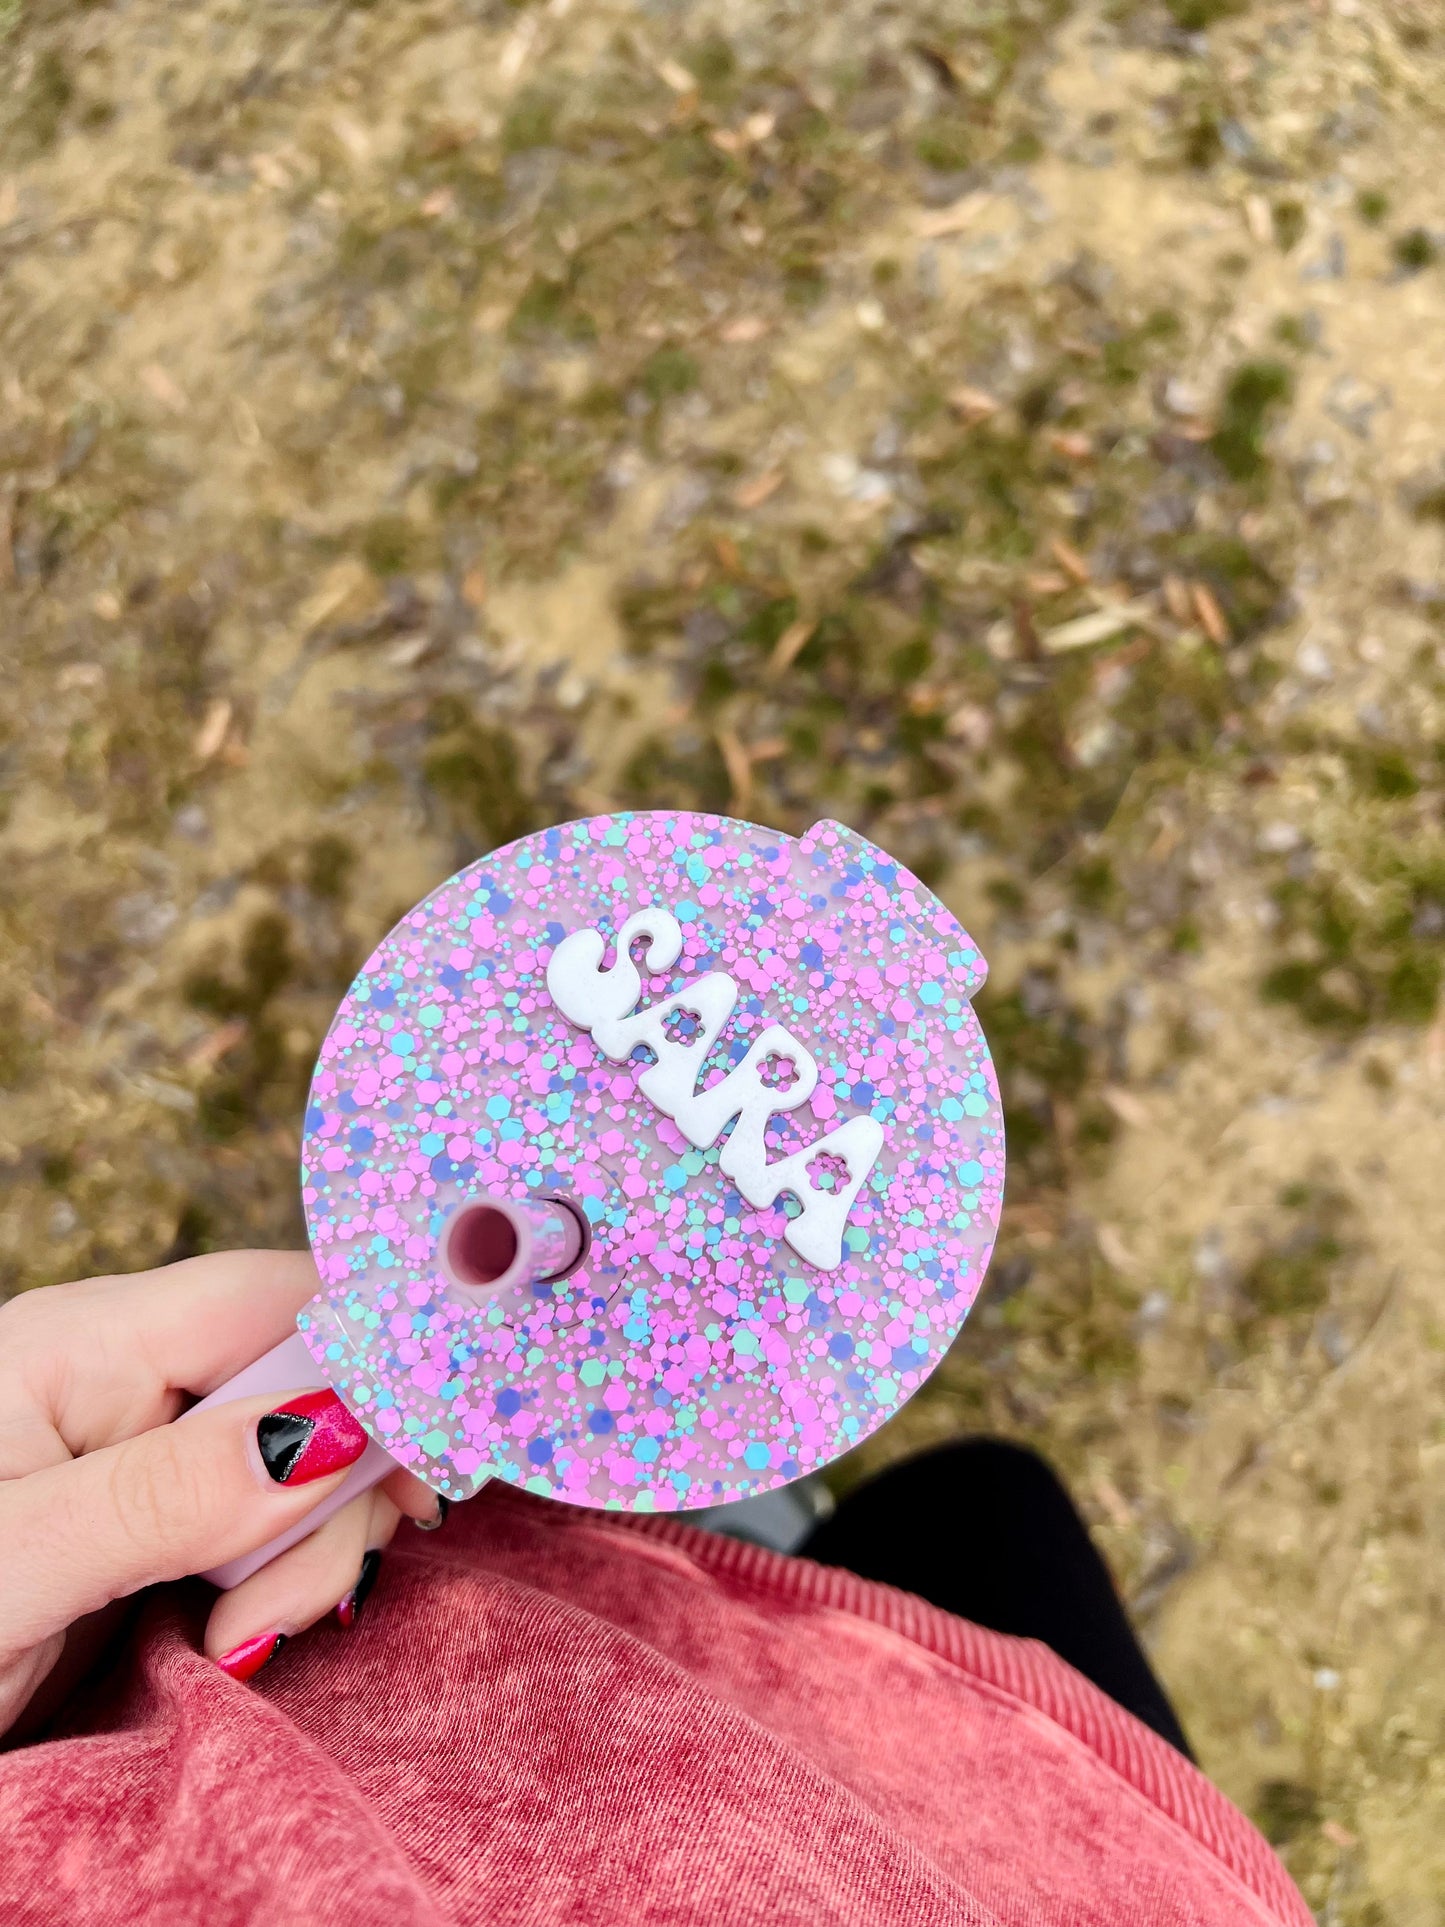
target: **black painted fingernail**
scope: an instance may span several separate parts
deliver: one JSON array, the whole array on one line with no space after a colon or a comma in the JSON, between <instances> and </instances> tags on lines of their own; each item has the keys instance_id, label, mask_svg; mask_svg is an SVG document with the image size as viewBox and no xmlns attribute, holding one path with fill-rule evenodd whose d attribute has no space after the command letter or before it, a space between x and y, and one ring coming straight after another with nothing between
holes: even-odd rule
<instances>
[{"instance_id":1,"label":"black painted fingernail","mask_svg":"<svg viewBox=\"0 0 1445 1927\"><path fill-rule=\"evenodd\" d=\"M298 1395L258 1421L256 1437L261 1458L268 1475L277 1482L298 1486L352 1465L364 1452L368 1443L367 1434L329 1387Z\"/></svg>"},{"instance_id":2,"label":"black painted fingernail","mask_svg":"<svg viewBox=\"0 0 1445 1927\"><path fill-rule=\"evenodd\" d=\"M438 1530L446 1522L450 1509L450 1503L443 1495L437 1497L437 1512L431 1520L417 1520L413 1522L419 1530L427 1532Z\"/></svg>"},{"instance_id":3,"label":"black painted fingernail","mask_svg":"<svg viewBox=\"0 0 1445 1927\"><path fill-rule=\"evenodd\" d=\"M375 1584L381 1561L381 1553L373 1549L365 1553L356 1583L335 1608L336 1615L341 1625L349 1630L355 1627L364 1604Z\"/></svg>"}]
</instances>

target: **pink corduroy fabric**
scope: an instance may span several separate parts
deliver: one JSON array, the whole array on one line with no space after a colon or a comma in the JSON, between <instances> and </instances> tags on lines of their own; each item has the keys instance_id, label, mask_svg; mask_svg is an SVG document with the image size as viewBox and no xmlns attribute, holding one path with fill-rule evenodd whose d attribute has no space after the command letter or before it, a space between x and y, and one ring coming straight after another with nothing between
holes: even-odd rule
<instances>
[{"instance_id":1,"label":"pink corduroy fabric","mask_svg":"<svg viewBox=\"0 0 1445 1927\"><path fill-rule=\"evenodd\" d=\"M1268 1845L1200 1773L1043 1647L980 1630L893 1590L664 1521L587 1513L492 1487L432 1539L403 1530L356 1632L322 1626L286 1649L250 1686L234 1683L197 1653L206 1590L198 1584L155 1594L107 1679L75 1700L53 1738L0 1755L0 1919L9 1927L247 1926L466 1927L752 1927L1045 1927L1310 1927L1310 1914Z\"/></svg>"}]
</instances>

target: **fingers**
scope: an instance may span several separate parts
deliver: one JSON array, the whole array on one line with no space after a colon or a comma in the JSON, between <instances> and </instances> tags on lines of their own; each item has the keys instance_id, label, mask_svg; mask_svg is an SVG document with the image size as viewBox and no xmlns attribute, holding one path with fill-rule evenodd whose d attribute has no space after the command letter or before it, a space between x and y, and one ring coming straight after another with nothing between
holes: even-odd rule
<instances>
[{"instance_id":1,"label":"fingers","mask_svg":"<svg viewBox=\"0 0 1445 1927\"><path fill-rule=\"evenodd\" d=\"M53 1287L24 1294L0 1308L0 1412L18 1415L0 1435L0 1477L13 1477L55 1460L55 1436L75 1456L165 1423L178 1413L185 1393L206 1394L292 1332L297 1313L318 1288L310 1255L292 1252L240 1252L204 1256L156 1270Z\"/></svg>"},{"instance_id":2,"label":"fingers","mask_svg":"<svg viewBox=\"0 0 1445 1927\"><path fill-rule=\"evenodd\" d=\"M146 1585L209 1569L257 1548L299 1522L337 1486L368 1444L365 1432L332 1395L312 1390L287 1398L253 1398L225 1404L0 1485L0 1546L5 1547L5 1580L0 1592L0 1658L50 1637L77 1618Z\"/></svg>"},{"instance_id":3,"label":"fingers","mask_svg":"<svg viewBox=\"0 0 1445 1927\"><path fill-rule=\"evenodd\" d=\"M362 1603L355 1596L361 1584L374 1578L378 1554L390 1543L401 1515L379 1490L360 1495L323 1524L313 1535L286 1551L239 1586L217 1599L203 1639L206 1654L228 1669L245 1663L263 1640L290 1639L347 1602L346 1621L354 1625Z\"/></svg>"},{"instance_id":4,"label":"fingers","mask_svg":"<svg viewBox=\"0 0 1445 1927\"><path fill-rule=\"evenodd\" d=\"M399 1467L381 1483L379 1488L402 1515L423 1528L429 1530L442 1523L447 1511L447 1502L405 1469Z\"/></svg>"}]
</instances>

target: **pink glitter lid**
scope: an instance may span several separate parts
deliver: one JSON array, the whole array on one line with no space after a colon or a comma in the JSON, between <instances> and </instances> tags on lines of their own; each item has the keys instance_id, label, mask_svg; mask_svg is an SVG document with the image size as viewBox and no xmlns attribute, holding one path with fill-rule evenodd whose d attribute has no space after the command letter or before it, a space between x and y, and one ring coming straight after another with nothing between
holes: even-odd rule
<instances>
[{"instance_id":1,"label":"pink glitter lid","mask_svg":"<svg viewBox=\"0 0 1445 1927\"><path fill-rule=\"evenodd\" d=\"M1004 1138L996 1075L971 1003L986 966L962 927L934 894L864 838L830 822L797 839L732 819L659 811L594 818L525 837L444 883L386 937L356 979L328 1033L313 1081L303 1149L303 1198L323 1289L298 1322L314 1358L375 1440L439 1491L463 1499L491 1476L583 1505L665 1510L710 1506L778 1487L852 1448L898 1409L943 1358L977 1293L993 1246L1003 1192ZM567 1195L586 1213L592 1240L581 1266L555 1283L526 1282L465 1304L438 1267L439 1236L459 1203L486 1193L517 1199Z\"/></svg>"}]
</instances>

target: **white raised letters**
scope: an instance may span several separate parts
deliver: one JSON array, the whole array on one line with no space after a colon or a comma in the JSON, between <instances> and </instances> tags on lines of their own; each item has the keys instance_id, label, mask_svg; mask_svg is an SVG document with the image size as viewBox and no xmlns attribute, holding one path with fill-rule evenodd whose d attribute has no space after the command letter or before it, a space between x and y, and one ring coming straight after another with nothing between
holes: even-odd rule
<instances>
[{"instance_id":1,"label":"white raised letters","mask_svg":"<svg viewBox=\"0 0 1445 1927\"><path fill-rule=\"evenodd\" d=\"M643 986L630 947L647 939L646 966L655 973L672 967L682 949L682 930L671 913L656 906L633 913L618 931L614 964L602 970L605 940L595 927L573 932L557 946L548 965L546 986L566 1018L591 1033L600 1050L613 1062L623 1062L642 1044L656 1059L639 1077L639 1087L697 1149L709 1149L731 1122L732 1130L719 1157L720 1168L748 1202L761 1209L790 1193L801 1207L781 1234L801 1258L818 1269L833 1270L842 1262L842 1237L849 1211L883 1146L883 1128L872 1116L856 1116L783 1158L768 1161L765 1136L770 1118L795 1110L812 1096L818 1081L818 1065L806 1047L780 1024L769 1024L723 1080L699 1090L697 1076L738 1002L737 984L727 973L711 972L656 1004L635 1010Z\"/></svg>"}]
</instances>

